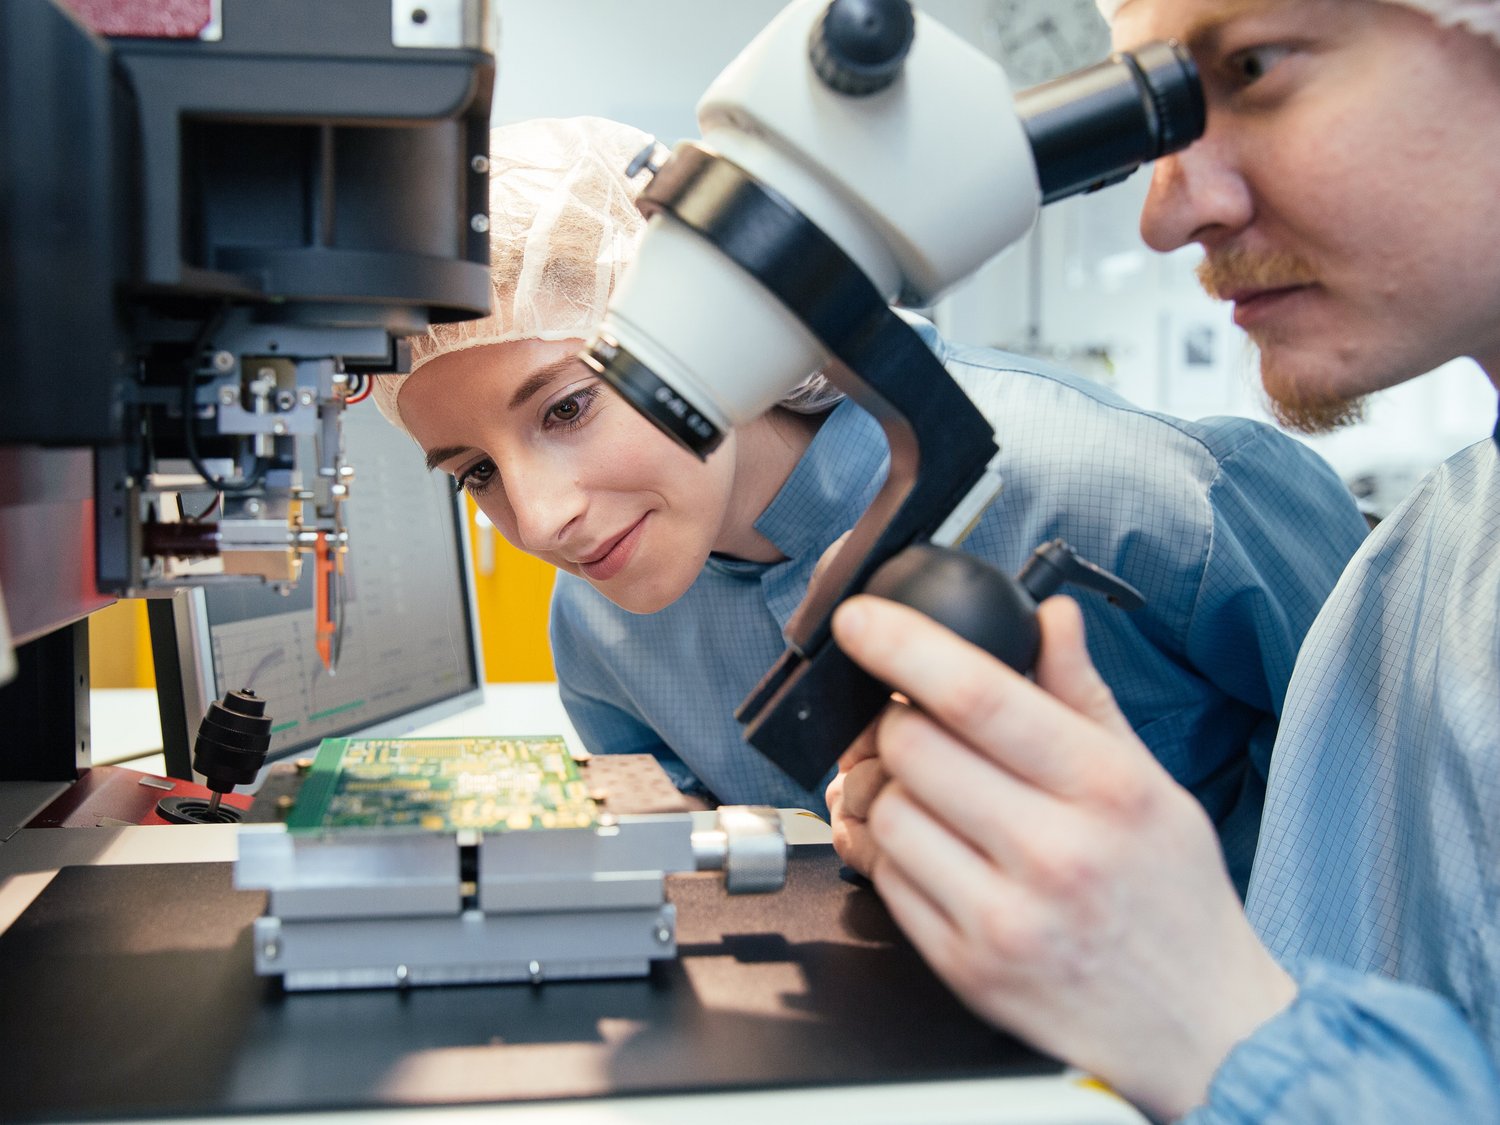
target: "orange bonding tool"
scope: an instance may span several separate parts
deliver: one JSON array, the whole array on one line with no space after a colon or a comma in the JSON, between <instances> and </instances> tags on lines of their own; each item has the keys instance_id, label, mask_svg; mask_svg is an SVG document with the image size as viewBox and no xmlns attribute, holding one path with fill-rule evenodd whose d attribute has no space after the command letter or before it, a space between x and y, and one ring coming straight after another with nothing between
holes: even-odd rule
<instances>
[{"instance_id":1,"label":"orange bonding tool","mask_svg":"<svg viewBox=\"0 0 1500 1125\"><path fill-rule=\"evenodd\" d=\"M338 654L339 613L341 608L338 584L342 579L343 554L334 547L327 533L319 531L317 536L314 577L315 592L316 648L321 661L330 675L335 673Z\"/></svg>"}]
</instances>

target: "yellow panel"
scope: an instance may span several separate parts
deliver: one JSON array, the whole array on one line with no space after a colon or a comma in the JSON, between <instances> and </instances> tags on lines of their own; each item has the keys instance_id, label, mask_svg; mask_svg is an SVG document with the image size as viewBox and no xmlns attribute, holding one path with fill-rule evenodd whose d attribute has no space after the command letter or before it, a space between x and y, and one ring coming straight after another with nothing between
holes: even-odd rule
<instances>
[{"instance_id":1,"label":"yellow panel","mask_svg":"<svg viewBox=\"0 0 1500 1125\"><path fill-rule=\"evenodd\" d=\"M89 617L91 687L103 688L155 688L155 681L145 599L123 599Z\"/></svg>"},{"instance_id":2,"label":"yellow panel","mask_svg":"<svg viewBox=\"0 0 1500 1125\"><path fill-rule=\"evenodd\" d=\"M475 509L471 499L468 504L474 556L475 581L487 681L496 682L529 682L550 681L555 678L548 636L548 619L555 568L511 546L494 529L477 527L473 521ZM484 574L480 568L481 535L492 538L494 563L492 573Z\"/></svg>"}]
</instances>

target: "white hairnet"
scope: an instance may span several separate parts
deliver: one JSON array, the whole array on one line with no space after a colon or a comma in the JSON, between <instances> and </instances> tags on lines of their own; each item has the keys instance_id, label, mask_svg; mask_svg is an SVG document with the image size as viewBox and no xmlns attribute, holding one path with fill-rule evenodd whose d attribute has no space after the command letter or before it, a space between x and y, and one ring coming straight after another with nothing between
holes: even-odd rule
<instances>
[{"instance_id":1,"label":"white hairnet","mask_svg":"<svg viewBox=\"0 0 1500 1125\"><path fill-rule=\"evenodd\" d=\"M654 139L637 129L601 118L581 117L568 119L536 119L494 128L490 135L490 194L491 314L481 319L434 325L425 334L411 338L411 371L440 355L483 345L523 339L557 340L589 337L601 319L616 277L628 261L645 223L633 201L648 175L643 172L634 182L625 175L628 164ZM383 414L398 426L402 425L396 401L406 376L376 376L372 393Z\"/></svg>"},{"instance_id":2,"label":"white hairnet","mask_svg":"<svg viewBox=\"0 0 1500 1125\"><path fill-rule=\"evenodd\" d=\"M490 230L492 310L485 318L437 325L411 340L411 372L440 355L484 345L525 339L556 340L591 338L601 321L615 283L632 257L646 223L633 202L650 177L646 170L628 178L626 168L655 139L633 127L598 117L532 119L490 131ZM842 396L816 375L789 394L783 405L802 412L820 412ZM376 375L372 394L383 415L404 429L397 402L406 375ZM664 150L651 162L660 165Z\"/></svg>"},{"instance_id":3,"label":"white hairnet","mask_svg":"<svg viewBox=\"0 0 1500 1125\"><path fill-rule=\"evenodd\" d=\"M1500 45L1500 0L1384 0L1388 2L1398 3L1430 15L1441 26L1458 26L1491 39ZM1130 0L1095 0L1105 19L1112 21L1116 13Z\"/></svg>"}]
</instances>

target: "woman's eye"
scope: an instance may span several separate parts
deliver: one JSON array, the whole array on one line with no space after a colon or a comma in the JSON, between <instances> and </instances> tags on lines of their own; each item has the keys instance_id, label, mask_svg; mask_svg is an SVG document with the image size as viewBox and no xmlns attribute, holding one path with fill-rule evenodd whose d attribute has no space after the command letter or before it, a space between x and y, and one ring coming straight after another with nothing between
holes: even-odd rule
<instances>
[{"instance_id":1,"label":"woman's eye","mask_svg":"<svg viewBox=\"0 0 1500 1125\"><path fill-rule=\"evenodd\" d=\"M496 476L496 471L493 462L487 459L477 462L454 476L454 492L465 491L476 496L484 492L493 482Z\"/></svg>"},{"instance_id":2,"label":"woman's eye","mask_svg":"<svg viewBox=\"0 0 1500 1125\"><path fill-rule=\"evenodd\" d=\"M569 429L582 423L598 393L598 386L591 386L578 390L555 403L546 411L546 418L549 425L565 429Z\"/></svg>"}]
</instances>

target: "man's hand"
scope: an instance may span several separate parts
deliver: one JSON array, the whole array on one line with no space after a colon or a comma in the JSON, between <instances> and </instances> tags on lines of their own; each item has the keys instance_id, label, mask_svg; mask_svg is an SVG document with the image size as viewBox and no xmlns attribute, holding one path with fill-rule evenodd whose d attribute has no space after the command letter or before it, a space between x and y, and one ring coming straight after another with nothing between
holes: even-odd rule
<instances>
[{"instance_id":1,"label":"man's hand","mask_svg":"<svg viewBox=\"0 0 1500 1125\"><path fill-rule=\"evenodd\" d=\"M862 875L870 875L874 867L875 849L867 824L871 805L889 778L875 748L873 724L839 759L838 772L828 786L826 798L829 809L833 844L845 863Z\"/></svg>"},{"instance_id":2,"label":"man's hand","mask_svg":"<svg viewBox=\"0 0 1500 1125\"><path fill-rule=\"evenodd\" d=\"M908 607L866 596L850 599L834 614L834 637L846 654L911 700L892 704L866 735L889 777L868 811L866 841L850 835L859 858L873 856L872 879L896 919L936 971L977 1013L1055 1055L1102 1077L1153 1115L1172 1119L1201 1102L1214 1072L1233 1045L1292 1001L1296 987L1255 938L1224 868L1213 827L1197 802L1171 779L1132 732L1086 653L1079 609L1067 598L1052 598L1039 609L1042 643L1035 684ZM843 783L842 804L852 807L854 763Z\"/></svg>"},{"instance_id":3,"label":"man's hand","mask_svg":"<svg viewBox=\"0 0 1500 1125\"><path fill-rule=\"evenodd\" d=\"M833 843L843 861L860 874L868 876L873 868L874 848L867 827L867 820L873 800L885 783L887 775L876 753L872 728L860 736L839 758L837 773L827 788L825 798L829 808ZM846 530L823 552L815 566L809 581L809 589L813 588L833 557L851 534Z\"/></svg>"}]
</instances>

